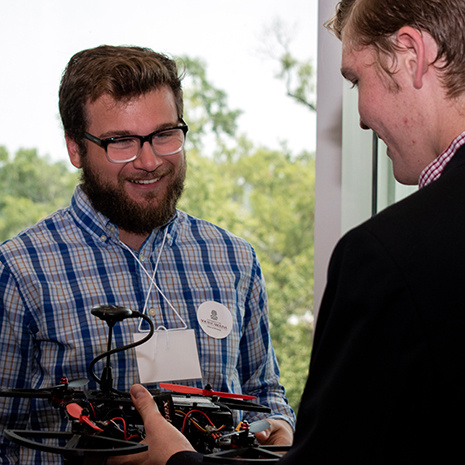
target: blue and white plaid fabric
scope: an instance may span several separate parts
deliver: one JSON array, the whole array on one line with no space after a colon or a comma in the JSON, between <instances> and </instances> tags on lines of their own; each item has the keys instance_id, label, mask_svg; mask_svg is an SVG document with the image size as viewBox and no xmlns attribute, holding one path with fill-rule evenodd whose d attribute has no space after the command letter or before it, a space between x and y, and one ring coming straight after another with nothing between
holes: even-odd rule
<instances>
[{"instance_id":1,"label":"blue and white plaid fabric","mask_svg":"<svg viewBox=\"0 0 465 465\"><path fill-rule=\"evenodd\" d=\"M168 225L152 233L135 256L119 243L117 227L93 209L85 194L77 186L70 207L56 212L2 245L0 251L0 350L3 358L0 367L0 388L38 388L56 385L64 375L70 380L89 376L87 369L93 358L106 350L108 326L89 312L93 306L104 304L121 305L137 311L143 311L148 296L147 307L156 327L183 328L183 323L168 304L168 300L189 327L195 330L203 379L187 383L199 387L211 384L213 389L255 395L258 403L270 406L273 416L286 419L294 426L294 415L288 404L279 381L279 371L270 339L266 291L261 269L253 249L247 242L218 227L180 211ZM51 409L46 400L0 398L0 428L63 429L66 425L57 409ZM198 325L196 309L205 301L220 302L232 312L234 328L225 339L216 339L208 336ZM118 353L111 358L116 389L126 390L139 379L135 352ZM22 450L18 459L18 451L8 447L2 434L0 441L0 463L61 463L61 456L44 456L33 450ZM133 342L133 333L138 331L139 320L129 319L114 326L114 346L120 346ZM150 279L159 254L160 258L154 281L166 298L152 285ZM251 421L264 416L251 412L244 417ZM104 361L96 364L95 373L100 376ZM87 388L96 389L96 382L90 381Z\"/></svg>"}]
</instances>

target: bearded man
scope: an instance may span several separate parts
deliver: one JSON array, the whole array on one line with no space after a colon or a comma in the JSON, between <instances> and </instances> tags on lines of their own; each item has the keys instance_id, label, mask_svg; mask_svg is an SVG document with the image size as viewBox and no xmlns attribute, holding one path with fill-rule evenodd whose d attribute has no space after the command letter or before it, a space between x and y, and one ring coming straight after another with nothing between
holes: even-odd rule
<instances>
[{"instance_id":1,"label":"bearded man","mask_svg":"<svg viewBox=\"0 0 465 465\"><path fill-rule=\"evenodd\" d=\"M160 381L179 380L200 388L209 383L214 390L257 396L257 402L271 408L269 433L259 438L263 443L292 443L294 416L279 382L279 370L270 338L266 290L261 269L253 248L243 240L220 228L176 209L186 174L185 140L188 128L183 119L183 98L181 84L175 60L146 48L103 46L79 52L71 58L62 78L59 104L70 161L81 173L81 184L77 186L69 207L56 212L2 245L0 251L0 344L5 360L0 369L0 386L4 388L41 388L57 385L64 376L71 379L88 377L88 366L106 349L108 326L90 312L97 305L122 306L147 315L157 330L157 336L144 354L154 358L148 364L142 355L132 350L112 355L114 388L125 392L135 382L142 382L152 389L158 388ZM0 429L64 429L68 421L44 399L0 398ZM19 447L0 437L0 456L4 463L63 463L61 456ZM146 331L143 320L129 319L113 327L113 340L116 347L130 344ZM204 312L215 314L220 330L215 332ZM250 412L243 417L252 422L263 417L263 412ZM89 381L88 389L97 389L98 379ZM102 362L94 367L97 372L103 368ZM178 347L186 348L180 357Z\"/></svg>"}]
</instances>

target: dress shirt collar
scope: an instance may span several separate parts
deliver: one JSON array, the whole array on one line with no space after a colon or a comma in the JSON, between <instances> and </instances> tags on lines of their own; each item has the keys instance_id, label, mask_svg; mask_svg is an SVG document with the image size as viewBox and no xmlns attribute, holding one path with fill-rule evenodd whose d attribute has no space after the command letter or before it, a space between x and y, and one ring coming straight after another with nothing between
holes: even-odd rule
<instances>
[{"instance_id":1,"label":"dress shirt collar","mask_svg":"<svg viewBox=\"0 0 465 465\"><path fill-rule=\"evenodd\" d=\"M460 147L465 144L465 131L455 138L446 150L423 170L420 176L419 181L419 188L425 187L425 186L438 179L441 175L445 167L449 162L455 154Z\"/></svg>"}]
</instances>

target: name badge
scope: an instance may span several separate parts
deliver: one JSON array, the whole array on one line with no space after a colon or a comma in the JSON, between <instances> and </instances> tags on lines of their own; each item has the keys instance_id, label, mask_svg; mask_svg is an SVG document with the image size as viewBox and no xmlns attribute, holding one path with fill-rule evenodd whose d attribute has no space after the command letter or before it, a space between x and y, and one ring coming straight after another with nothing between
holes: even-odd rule
<instances>
[{"instance_id":1,"label":"name badge","mask_svg":"<svg viewBox=\"0 0 465 465\"><path fill-rule=\"evenodd\" d=\"M227 337L231 332L233 324L233 319L231 313L227 307L217 302L211 301L207 301L200 305L197 311L197 317L199 324L205 333L213 338L220 339Z\"/></svg>"},{"instance_id":2,"label":"name badge","mask_svg":"<svg viewBox=\"0 0 465 465\"><path fill-rule=\"evenodd\" d=\"M135 348L140 379L141 384L194 379L199 379L202 377L194 329L183 329L181 330L157 330L152 337L145 343ZM135 333L133 337L135 343L146 337L146 333Z\"/></svg>"}]
</instances>

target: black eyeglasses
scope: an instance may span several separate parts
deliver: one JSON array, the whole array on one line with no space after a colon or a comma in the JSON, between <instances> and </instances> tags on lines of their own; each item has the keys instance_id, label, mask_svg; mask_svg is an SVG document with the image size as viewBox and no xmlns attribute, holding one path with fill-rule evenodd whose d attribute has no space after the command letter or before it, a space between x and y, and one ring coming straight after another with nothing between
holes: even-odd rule
<instances>
[{"instance_id":1,"label":"black eyeglasses","mask_svg":"<svg viewBox=\"0 0 465 465\"><path fill-rule=\"evenodd\" d=\"M176 154L183 149L188 130L188 126L181 119L182 125L176 127L157 130L146 136L133 135L112 137L101 139L89 133L84 133L85 138L104 148L108 161L115 163L126 163L134 160L141 154L143 143L149 142L154 153L159 156L164 156Z\"/></svg>"}]
</instances>

